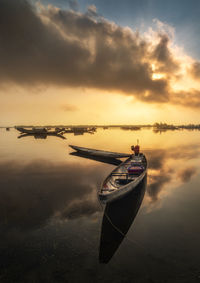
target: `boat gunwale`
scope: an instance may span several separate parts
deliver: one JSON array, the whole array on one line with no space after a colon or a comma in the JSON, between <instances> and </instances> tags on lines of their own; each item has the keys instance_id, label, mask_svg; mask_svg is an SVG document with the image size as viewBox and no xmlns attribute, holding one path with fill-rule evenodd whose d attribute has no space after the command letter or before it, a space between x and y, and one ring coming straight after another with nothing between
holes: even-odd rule
<instances>
[{"instance_id":1,"label":"boat gunwale","mask_svg":"<svg viewBox=\"0 0 200 283\"><path fill-rule=\"evenodd\" d=\"M122 166L132 158L132 156L131 156L116 167L106 178L101 185L101 187L98 193L99 197L101 201L106 203L121 197L125 194L129 192L129 190L126 191L126 189L135 183L136 185L143 179L147 172L147 163L146 158L144 154L142 154L145 159L145 162L143 162L143 164L145 163L145 167L144 171L136 178L132 181L128 183L113 191L113 190L107 193L102 193L102 189L105 184L107 183L109 178L111 178L112 174L115 172ZM101 197L103 198L105 199L101 199ZM121 192L121 194L118 193ZM113 195L113 199L112 197ZM125 193L122 193L123 192Z\"/></svg>"},{"instance_id":2,"label":"boat gunwale","mask_svg":"<svg viewBox=\"0 0 200 283\"><path fill-rule=\"evenodd\" d=\"M27 134L31 134L35 135L33 134L40 135L52 135L61 134L62 131L61 130L57 130L49 131L45 129L47 128L41 128L41 132L40 129L28 129L21 127L16 127L16 128L20 133Z\"/></svg>"},{"instance_id":3,"label":"boat gunwale","mask_svg":"<svg viewBox=\"0 0 200 283\"><path fill-rule=\"evenodd\" d=\"M71 148L79 152L83 152L88 154L100 156L101 154L105 153L105 157L111 156L109 157L123 158L130 157L130 154L114 152L103 150L94 149L82 147L71 145L69 145Z\"/></svg>"}]
</instances>

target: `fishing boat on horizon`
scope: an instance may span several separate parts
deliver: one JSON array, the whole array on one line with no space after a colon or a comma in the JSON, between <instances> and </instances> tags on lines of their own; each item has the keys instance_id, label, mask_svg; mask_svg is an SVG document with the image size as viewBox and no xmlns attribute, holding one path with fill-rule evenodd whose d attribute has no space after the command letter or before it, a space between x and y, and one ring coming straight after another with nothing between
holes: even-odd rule
<instances>
[{"instance_id":1,"label":"fishing boat on horizon","mask_svg":"<svg viewBox=\"0 0 200 283\"><path fill-rule=\"evenodd\" d=\"M52 135L57 134L61 134L63 130L64 129L57 128L54 130L48 130L47 128L43 127L33 127L30 129L28 129L24 127L15 127L20 133L25 134L33 134L31 135L37 134Z\"/></svg>"}]
</instances>

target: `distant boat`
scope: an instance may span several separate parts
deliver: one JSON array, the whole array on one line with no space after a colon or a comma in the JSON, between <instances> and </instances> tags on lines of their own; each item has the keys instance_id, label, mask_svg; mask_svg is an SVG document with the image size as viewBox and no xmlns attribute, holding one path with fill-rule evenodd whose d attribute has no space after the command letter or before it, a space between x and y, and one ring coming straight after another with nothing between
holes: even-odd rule
<instances>
[{"instance_id":1,"label":"distant boat","mask_svg":"<svg viewBox=\"0 0 200 283\"><path fill-rule=\"evenodd\" d=\"M23 127L16 127L17 130L22 133L29 134L46 134L44 135L53 134L57 134L62 132L64 130L62 129L56 129L52 131L48 130L44 127L45 128L39 127L34 127L31 129L27 129Z\"/></svg>"},{"instance_id":2,"label":"distant boat","mask_svg":"<svg viewBox=\"0 0 200 283\"><path fill-rule=\"evenodd\" d=\"M85 133L94 134L95 131L96 133L96 128L94 127L71 127L67 128L65 131L64 129L64 133L74 133L74 135L83 135Z\"/></svg>"},{"instance_id":3,"label":"distant boat","mask_svg":"<svg viewBox=\"0 0 200 283\"><path fill-rule=\"evenodd\" d=\"M139 130L142 128L138 126L121 126L121 129L126 130Z\"/></svg>"},{"instance_id":4,"label":"distant boat","mask_svg":"<svg viewBox=\"0 0 200 283\"><path fill-rule=\"evenodd\" d=\"M101 188L99 192L99 199L104 203L115 201L115 200L120 198L134 189L143 179L146 174L147 170L147 161L145 156L141 153L138 154L140 155L132 155L122 163L110 173L103 183Z\"/></svg>"}]
</instances>

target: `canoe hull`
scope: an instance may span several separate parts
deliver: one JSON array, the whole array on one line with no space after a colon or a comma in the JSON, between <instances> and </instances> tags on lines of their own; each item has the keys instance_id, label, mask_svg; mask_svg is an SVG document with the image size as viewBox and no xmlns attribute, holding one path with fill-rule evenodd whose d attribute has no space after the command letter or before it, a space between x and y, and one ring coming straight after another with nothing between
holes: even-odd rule
<instances>
[{"instance_id":1,"label":"canoe hull","mask_svg":"<svg viewBox=\"0 0 200 283\"><path fill-rule=\"evenodd\" d=\"M138 184L142 181L147 174L147 164L145 156L143 154L144 160L144 164L143 162L144 167L144 171L137 177L134 180L129 183L125 185L121 186L110 193L104 193L103 191L103 187L108 183L112 176L112 174L117 172L127 164L131 159L131 157L126 160L115 169L109 175L105 180L102 185L101 189L98 194L99 198L100 201L104 204L109 203L121 198L128 193L136 188Z\"/></svg>"},{"instance_id":2,"label":"canoe hull","mask_svg":"<svg viewBox=\"0 0 200 283\"><path fill-rule=\"evenodd\" d=\"M57 134L61 132L61 130L49 131L44 128L38 129L28 129L20 127L16 127L17 130L21 133L28 134L32 134L32 135L36 134L40 135L38 134L43 135L53 135Z\"/></svg>"},{"instance_id":3,"label":"canoe hull","mask_svg":"<svg viewBox=\"0 0 200 283\"><path fill-rule=\"evenodd\" d=\"M135 188L136 188L138 184L142 181L147 174L146 169L145 172L143 172L133 184L129 184L125 186L124 187L124 188L114 192L112 194L108 195L104 195L100 193L99 192L99 197L100 201L104 204L112 202L123 197Z\"/></svg>"},{"instance_id":4,"label":"canoe hull","mask_svg":"<svg viewBox=\"0 0 200 283\"><path fill-rule=\"evenodd\" d=\"M72 145L69 145L70 147L78 152L85 154L90 154L94 156L116 158L120 158L129 157L130 155L131 154L120 153L105 151L92 149L88 148L80 147Z\"/></svg>"}]
</instances>

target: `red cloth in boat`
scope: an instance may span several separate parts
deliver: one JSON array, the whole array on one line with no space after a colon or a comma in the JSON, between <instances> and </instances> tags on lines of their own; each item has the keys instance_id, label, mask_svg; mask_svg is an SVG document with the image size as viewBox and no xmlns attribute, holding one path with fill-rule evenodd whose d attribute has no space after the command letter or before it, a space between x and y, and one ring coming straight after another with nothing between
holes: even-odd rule
<instances>
[{"instance_id":1,"label":"red cloth in boat","mask_svg":"<svg viewBox=\"0 0 200 283\"><path fill-rule=\"evenodd\" d=\"M128 172L129 174L134 173L142 173L144 170L145 169L141 166L129 166L128 168Z\"/></svg>"}]
</instances>

